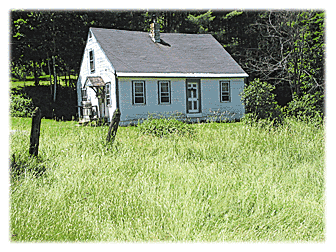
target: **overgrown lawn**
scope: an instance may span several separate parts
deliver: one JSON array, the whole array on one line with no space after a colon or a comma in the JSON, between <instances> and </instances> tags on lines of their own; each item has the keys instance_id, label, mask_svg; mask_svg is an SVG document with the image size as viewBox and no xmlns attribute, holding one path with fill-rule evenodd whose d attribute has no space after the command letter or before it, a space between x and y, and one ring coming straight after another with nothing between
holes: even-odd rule
<instances>
[{"instance_id":1,"label":"overgrown lawn","mask_svg":"<svg viewBox=\"0 0 336 252\"><path fill-rule=\"evenodd\" d=\"M276 129L263 129L246 126L240 123L213 123L192 125L196 133L192 136L170 136L161 138L141 134L136 127L119 127L114 146L104 144L109 127L78 127L76 122L59 122L44 119L42 122L38 164L46 169L42 175L34 176L28 171L22 173L20 177L12 179L10 190L10 233L12 241L130 241L217 241L325 241L325 190L324 169L325 141L323 128L288 119L284 125ZM31 118L12 118L10 142L10 157L13 153L17 160L28 160L28 152Z\"/></svg>"}]
</instances>

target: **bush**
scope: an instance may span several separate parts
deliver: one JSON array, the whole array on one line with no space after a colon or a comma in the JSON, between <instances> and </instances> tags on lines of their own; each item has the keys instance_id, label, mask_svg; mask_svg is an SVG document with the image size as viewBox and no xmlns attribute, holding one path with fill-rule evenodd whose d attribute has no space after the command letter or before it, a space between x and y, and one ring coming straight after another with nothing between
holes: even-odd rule
<instances>
[{"instance_id":1,"label":"bush","mask_svg":"<svg viewBox=\"0 0 336 252\"><path fill-rule=\"evenodd\" d=\"M280 107L275 99L275 95L272 91L276 88L266 82L262 82L258 79L253 80L248 86L244 88L242 95L242 99L245 106L245 113L250 115L245 115L243 121L247 122L253 120L257 121L265 119L269 120L274 123L280 123L282 120L282 112Z\"/></svg>"},{"instance_id":2,"label":"bush","mask_svg":"<svg viewBox=\"0 0 336 252\"><path fill-rule=\"evenodd\" d=\"M26 97L21 94L16 95L12 94L11 93L10 100L10 115L14 117L29 117L31 116L34 109L34 105L33 104L32 99Z\"/></svg>"},{"instance_id":3,"label":"bush","mask_svg":"<svg viewBox=\"0 0 336 252\"><path fill-rule=\"evenodd\" d=\"M323 107L324 101L323 102L324 96L318 92L314 94L306 94L301 97L295 96L293 100L289 102L287 106L284 110L285 110L287 116L292 117L296 117L297 119L304 120L309 120L316 119L321 121L323 119L324 109Z\"/></svg>"},{"instance_id":4,"label":"bush","mask_svg":"<svg viewBox=\"0 0 336 252\"><path fill-rule=\"evenodd\" d=\"M180 135L188 135L186 134L192 135L194 132L193 128L188 124L178 120L175 118L160 118L158 119L151 116L149 118L141 123L138 124L138 128L141 133L159 137L167 136L173 134Z\"/></svg>"}]
</instances>

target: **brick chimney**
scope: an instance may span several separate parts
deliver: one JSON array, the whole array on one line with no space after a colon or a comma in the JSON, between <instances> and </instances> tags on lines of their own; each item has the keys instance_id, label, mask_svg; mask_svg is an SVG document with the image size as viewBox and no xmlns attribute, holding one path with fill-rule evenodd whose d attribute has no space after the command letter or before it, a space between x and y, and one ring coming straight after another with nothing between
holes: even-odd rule
<instances>
[{"instance_id":1,"label":"brick chimney","mask_svg":"<svg viewBox=\"0 0 336 252\"><path fill-rule=\"evenodd\" d=\"M156 19L154 17L153 23L150 24L150 35L152 39L155 43L160 42L160 24L156 23Z\"/></svg>"}]
</instances>

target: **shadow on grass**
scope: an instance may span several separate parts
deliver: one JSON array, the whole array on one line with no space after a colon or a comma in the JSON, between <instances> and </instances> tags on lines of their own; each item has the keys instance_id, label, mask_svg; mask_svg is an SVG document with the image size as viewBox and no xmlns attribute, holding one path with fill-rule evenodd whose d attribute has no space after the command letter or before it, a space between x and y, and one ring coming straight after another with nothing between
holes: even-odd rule
<instances>
[{"instance_id":1,"label":"shadow on grass","mask_svg":"<svg viewBox=\"0 0 336 252\"><path fill-rule=\"evenodd\" d=\"M43 161L44 160L39 157L33 157L25 156L25 157L18 155L12 154L9 161L10 161L9 169L10 177L11 181L15 180L20 179L20 177L27 174L28 173L32 174L34 177L38 177L42 176L45 172L47 168L43 165Z\"/></svg>"}]
</instances>

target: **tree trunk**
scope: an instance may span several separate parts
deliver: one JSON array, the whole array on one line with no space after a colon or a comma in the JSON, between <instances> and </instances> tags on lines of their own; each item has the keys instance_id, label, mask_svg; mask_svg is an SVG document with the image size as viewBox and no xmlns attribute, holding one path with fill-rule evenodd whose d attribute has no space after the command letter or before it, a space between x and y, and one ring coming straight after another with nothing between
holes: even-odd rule
<instances>
[{"instance_id":1,"label":"tree trunk","mask_svg":"<svg viewBox=\"0 0 336 252\"><path fill-rule=\"evenodd\" d=\"M48 61L47 59L48 65L48 69L49 77L50 87L51 97L52 95L52 90L53 92L52 87L52 83L51 74L50 63L50 59L47 53Z\"/></svg>"},{"instance_id":2,"label":"tree trunk","mask_svg":"<svg viewBox=\"0 0 336 252\"><path fill-rule=\"evenodd\" d=\"M53 58L53 63L54 79L54 89L53 100L55 103L56 99L56 92L57 80L56 69L55 62L55 58L53 55L52 60Z\"/></svg>"},{"instance_id":3,"label":"tree trunk","mask_svg":"<svg viewBox=\"0 0 336 252\"><path fill-rule=\"evenodd\" d=\"M70 67L67 67L66 69L66 73L68 76L68 86L70 87L71 86L70 81L71 83L70 69Z\"/></svg>"},{"instance_id":4,"label":"tree trunk","mask_svg":"<svg viewBox=\"0 0 336 252\"><path fill-rule=\"evenodd\" d=\"M37 69L37 62L35 61L33 61L33 66L34 82L35 86L38 86L39 84L39 77Z\"/></svg>"},{"instance_id":5,"label":"tree trunk","mask_svg":"<svg viewBox=\"0 0 336 252\"><path fill-rule=\"evenodd\" d=\"M64 78L65 86L67 86L67 72L65 70L64 74Z\"/></svg>"}]
</instances>

